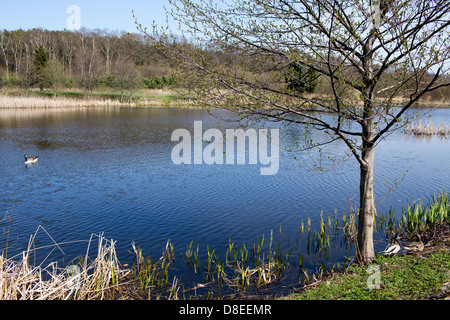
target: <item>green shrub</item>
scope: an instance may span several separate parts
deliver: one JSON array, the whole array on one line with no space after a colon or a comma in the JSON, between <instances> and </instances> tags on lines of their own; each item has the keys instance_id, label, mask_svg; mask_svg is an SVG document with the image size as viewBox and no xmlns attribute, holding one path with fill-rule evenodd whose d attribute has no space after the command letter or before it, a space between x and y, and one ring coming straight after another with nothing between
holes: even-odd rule
<instances>
[{"instance_id":1,"label":"green shrub","mask_svg":"<svg viewBox=\"0 0 450 320\"><path fill-rule=\"evenodd\" d=\"M142 81L145 87L149 89L163 89L166 87L168 87L176 85L176 78L174 77L168 77L164 76L160 77L159 76L155 76L151 78L142 78Z\"/></svg>"}]
</instances>

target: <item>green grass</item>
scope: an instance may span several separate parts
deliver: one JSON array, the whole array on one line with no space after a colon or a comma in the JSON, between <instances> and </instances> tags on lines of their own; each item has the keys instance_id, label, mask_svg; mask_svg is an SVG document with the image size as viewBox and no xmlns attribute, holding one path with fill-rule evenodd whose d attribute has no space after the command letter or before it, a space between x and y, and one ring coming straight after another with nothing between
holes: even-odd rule
<instances>
[{"instance_id":1,"label":"green grass","mask_svg":"<svg viewBox=\"0 0 450 320\"><path fill-rule=\"evenodd\" d=\"M121 100L121 91L93 91L89 92L89 96L96 98L104 99ZM73 90L75 91L57 91L55 96L61 97L78 99L82 99L86 96L83 91L79 91ZM52 98L55 94L51 91L32 91L32 93L38 96ZM124 99L127 99L129 95L128 91L124 91ZM144 96L137 93L135 98L143 98Z\"/></svg>"},{"instance_id":2,"label":"green grass","mask_svg":"<svg viewBox=\"0 0 450 320\"><path fill-rule=\"evenodd\" d=\"M428 299L437 298L442 291L443 284L450 281L450 252L447 250L441 250L426 256L417 256L409 255L388 257L378 256L372 265L379 269L379 289L368 287L368 281L372 285L375 273L366 267L356 264L348 267L345 272L329 280L322 281L317 287L312 286L298 294L293 294L285 298L288 300L403 300Z\"/></svg>"},{"instance_id":3,"label":"green grass","mask_svg":"<svg viewBox=\"0 0 450 320\"><path fill-rule=\"evenodd\" d=\"M388 300L411 299L430 299L438 297L442 291L442 284L450 282L450 252L444 248L449 245L449 239L444 239L443 248L424 255L377 256L372 265L368 267L356 264L348 266L344 272L336 273L327 280L317 282L305 287L302 292L290 295L285 299L302 300ZM377 226L386 232L386 236L390 238L396 233L409 238L417 234L432 233L440 228L448 228L450 221L450 196L446 191L442 191L430 197L426 205L422 202L409 203L403 208L401 217L396 219L392 210L385 216L377 216ZM372 290L368 284L368 280L374 280L374 275L379 276L379 288ZM380 270L376 273L371 271Z\"/></svg>"},{"instance_id":4,"label":"green grass","mask_svg":"<svg viewBox=\"0 0 450 320\"><path fill-rule=\"evenodd\" d=\"M167 106L166 107L171 105L171 103L175 102L183 98L181 95L175 94L171 94L169 95L161 96L160 98L163 106Z\"/></svg>"},{"instance_id":5,"label":"green grass","mask_svg":"<svg viewBox=\"0 0 450 320\"><path fill-rule=\"evenodd\" d=\"M149 99L157 101L158 100L161 105L165 107L169 107L179 102L184 100L183 96L175 93L169 93L161 94L154 91L158 90L137 90L133 92L133 101L139 105L141 104L145 105L145 100ZM49 98L53 98L54 96L72 99L85 99L85 93L81 90L62 90L54 92L49 90L43 91L29 91L28 94L34 96ZM122 96L120 90L96 90L88 93L88 95L91 98L116 100L120 101ZM129 91L124 91L123 100L128 102L129 96Z\"/></svg>"}]
</instances>

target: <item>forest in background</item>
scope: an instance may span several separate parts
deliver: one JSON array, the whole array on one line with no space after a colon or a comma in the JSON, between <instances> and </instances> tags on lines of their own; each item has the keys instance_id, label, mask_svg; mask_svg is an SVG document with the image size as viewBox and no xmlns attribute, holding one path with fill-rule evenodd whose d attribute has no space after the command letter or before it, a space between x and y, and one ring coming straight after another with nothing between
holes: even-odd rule
<instances>
[{"instance_id":1,"label":"forest in background","mask_svg":"<svg viewBox=\"0 0 450 320\"><path fill-rule=\"evenodd\" d=\"M142 34L103 30L82 29L78 31L52 31L40 29L0 31L0 88L21 88L21 93L38 88L42 91L47 89L54 93L66 90L81 90L85 96L89 96L94 90L112 90L119 92L122 100L125 92L130 98L134 91L140 89L169 89L174 87L185 88L196 84L184 82L182 76L176 74L177 68L154 46ZM332 90L329 83L309 70L304 70L293 63L280 68L279 62L262 62L263 60L255 58L255 65L251 70L264 70L264 81L276 81L287 90L318 95L328 95ZM216 51L201 52L206 58L223 61L223 66L235 72L240 72L241 65L239 53L223 52L218 45ZM450 88L442 88L426 95L422 100L426 102L439 102L450 103ZM172 46L195 46L194 44L178 36ZM278 76L269 76L267 70L270 70ZM202 51L202 47L194 49ZM276 66L272 69L269 65Z\"/></svg>"},{"instance_id":2,"label":"forest in background","mask_svg":"<svg viewBox=\"0 0 450 320\"><path fill-rule=\"evenodd\" d=\"M167 61L156 48L146 42L142 35L102 30L92 30L82 29L76 32L66 31L51 31L39 29L33 29L28 31L18 30L10 31L0 30L0 87L20 88L26 91L33 88L48 89L55 92L60 90L75 89L83 90L84 94L88 95L94 90L109 88L125 92L141 88L156 89L162 89L175 85L175 79L172 75L173 71Z\"/></svg>"}]
</instances>

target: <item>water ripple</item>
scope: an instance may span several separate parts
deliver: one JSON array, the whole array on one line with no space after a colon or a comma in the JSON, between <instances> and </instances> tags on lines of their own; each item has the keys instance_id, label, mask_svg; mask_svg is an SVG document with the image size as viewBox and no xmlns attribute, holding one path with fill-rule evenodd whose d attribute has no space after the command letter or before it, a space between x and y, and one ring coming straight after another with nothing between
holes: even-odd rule
<instances>
[{"instance_id":1,"label":"water ripple","mask_svg":"<svg viewBox=\"0 0 450 320\"><path fill-rule=\"evenodd\" d=\"M11 209L14 200L11 234L17 247L25 248L31 235L41 224L56 241L87 240L91 233L105 232L107 237L117 240L120 245L119 257L129 258L129 245L133 239L151 254L158 255L168 238L183 248L192 239L205 246L223 246L230 238L238 242L249 242L280 227L284 236L295 238L301 221L310 218L314 225L318 222L322 209L325 215L344 212L350 198L353 205L357 203L359 171L357 162L351 158L330 172L310 171L299 166L294 157L298 157L304 165L312 162L306 154L281 151L280 170L276 176L260 176L260 165L173 165L170 156L174 143L169 140L172 131L179 128L193 129L193 121L202 120L205 128L217 126L217 120L200 111L178 111L159 109L127 109L70 111L61 114L39 113L34 116L29 113L23 119L16 115L14 122L0 122L0 207L3 214ZM409 140L399 133L392 140L381 143L376 150L375 177L376 199L382 199L397 179L402 181L395 192L380 205L380 210L388 210L391 206L399 208L406 202L449 187L450 167L446 165L450 159L450 149L445 141L433 140L426 143ZM23 153L34 153L40 156L39 164L29 167L23 167ZM66 254L76 256L85 252L85 242L68 247ZM296 134L290 127L289 135L281 130L282 144L288 145ZM338 144L327 152L341 152ZM450 116L448 112L440 115L448 120ZM42 242L52 242L43 234ZM0 221L0 227L5 228L5 223Z\"/></svg>"}]
</instances>

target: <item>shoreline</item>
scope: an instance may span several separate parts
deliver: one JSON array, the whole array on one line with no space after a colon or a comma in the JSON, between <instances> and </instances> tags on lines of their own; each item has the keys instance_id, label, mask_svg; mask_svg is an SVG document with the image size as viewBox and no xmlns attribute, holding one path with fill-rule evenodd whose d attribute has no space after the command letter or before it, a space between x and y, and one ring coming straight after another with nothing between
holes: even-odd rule
<instances>
[{"instance_id":1,"label":"shoreline","mask_svg":"<svg viewBox=\"0 0 450 320\"><path fill-rule=\"evenodd\" d=\"M5 109L35 109L40 108L53 109L58 109L78 107L148 107L179 108L186 109L197 108L191 100L186 100L180 95L174 91L158 89L144 90L133 93L135 96L130 100L128 94L124 94L122 102L120 98L122 93L115 91L98 91L92 92L87 96L84 95L83 91L75 90L60 91L55 93L48 91L41 92L34 90L26 92L16 89L3 89L0 89L0 110ZM450 103L446 102L430 101L418 101L411 108L434 108L439 109L446 108L450 108ZM407 100L399 98L396 103L400 107Z\"/></svg>"},{"instance_id":2,"label":"shoreline","mask_svg":"<svg viewBox=\"0 0 450 320\"><path fill-rule=\"evenodd\" d=\"M77 90L57 92L56 94L48 91L41 92L37 91L32 91L26 92L14 90L0 90L0 110L23 109L61 109L79 107L156 107L168 108L170 107L192 108L192 103L188 101L184 101L181 96L172 91L162 90L147 90L140 92L136 92L134 97L130 100L128 94L124 94L123 99L120 99L122 93L115 91L100 91L92 92L86 97L82 91Z\"/></svg>"},{"instance_id":3,"label":"shoreline","mask_svg":"<svg viewBox=\"0 0 450 320\"><path fill-rule=\"evenodd\" d=\"M28 249L15 257L0 254L0 282L4 284L0 294L0 300L22 299L69 300L143 300L147 299L182 300L193 298L202 300L238 299L262 300L265 294L256 295L251 292L252 285L261 288L276 285L284 269L281 252L270 258L264 254L263 239L256 242L252 251L230 242L225 255L226 263L220 260L220 254L208 250L208 259L200 264L198 253L191 246L193 241L187 245L186 252L175 250L169 239L159 259L152 261L133 241L131 246L135 255L134 264L119 264L116 252L116 241L105 239L102 233L90 237L88 248L97 237L99 242L97 256L86 257L81 260L71 259L68 265L58 266L58 262L35 266L29 264L29 257L35 255L34 237L30 238ZM373 272L369 272L368 267L355 263L325 270L317 269L292 286L289 295L275 295L270 299L285 300L339 300L343 299L362 300L413 300L424 299L429 300L450 298L450 214L450 196L443 192L432 197L430 204L414 218L410 213L416 210L408 206L408 214L396 221L383 219L376 223L380 228L398 231L403 241L410 242L420 234L423 247L412 254L408 252L385 256L377 254L371 266L377 266L378 276L377 287L369 287L369 280ZM184 260L186 267L199 276L202 282L187 287L176 275L168 274L179 267L172 265L176 260ZM247 264L249 257L240 256L245 250L253 256L256 265ZM73 284L74 269L79 280L76 289ZM335 225L337 229L346 229L352 233L344 219L344 226ZM44 279L39 275L47 271L50 279ZM346 241L352 241L348 236L342 235ZM215 286L225 293L222 297ZM440 209L435 220L430 219ZM232 292L226 293L227 288L234 288ZM300 262L299 271L304 270ZM335 232L329 228L326 233ZM269 244L268 253L272 251ZM246 263L246 269L241 268Z\"/></svg>"},{"instance_id":4,"label":"shoreline","mask_svg":"<svg viewBox=\"0 0 450 320\"><path fill-rule=\"evenodd\" d=\"M351 265L340 271L322 274L296 290L301 291L279 298L283 300L346 300L350 299L365 300L450 300L450 283L449 272L444 270L450 262L450 223L446 222L438 228L420 234L422 238L427 238L424 249L420 252L410 252L395 254L391 256L378 255L370 266L376 266L379 273L379 283L377 288L368 288L366 285L370 279L371 272L368 266ZM432 283L425 289L425 284L434 281L434 288ZM422 289L416 292L413 286L417 286ZM416 277L411 277L411 271Z\"/></svg>"}]
</instances>

